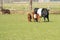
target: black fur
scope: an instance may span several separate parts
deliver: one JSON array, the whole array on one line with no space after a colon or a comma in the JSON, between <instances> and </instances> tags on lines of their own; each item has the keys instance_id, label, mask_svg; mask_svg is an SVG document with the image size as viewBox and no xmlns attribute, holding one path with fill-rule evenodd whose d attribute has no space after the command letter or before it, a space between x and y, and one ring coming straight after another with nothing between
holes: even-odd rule
<instances>
[{"instance_id":1,"label":"black fur","mask_svg":"<svg viewBox=\"0 0 60 40\"><path fill-rule=\"evenodd\" d=\"M40 8L34 8L35 15L36 13L37 15L37 10Z\"/></svg>"},{"instance_id":2,"label":"black fur","mask_svg":"<svg viewBox=\"0 0 60 40\"><path fill-rule=\"evenodd\" d=\"M46 19L46 17L49 23L49 10L47 8L43 8L42 11L42 17L44 17L44 22Z\"/></svg>"}]
</instances>

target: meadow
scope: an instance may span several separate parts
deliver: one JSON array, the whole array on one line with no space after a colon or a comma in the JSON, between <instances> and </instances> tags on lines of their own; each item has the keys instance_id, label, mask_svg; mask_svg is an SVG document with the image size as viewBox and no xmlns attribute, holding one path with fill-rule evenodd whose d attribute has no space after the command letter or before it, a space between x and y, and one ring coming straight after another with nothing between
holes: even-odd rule
<instances>
[{"instance_id":1,"label":"meadow","mask_svg":"<svg viewBox=\"0 0 60 40\"><path fill-rule=\"evenodd\" d=\"M27 10L29 10L29 3L27 4L18 4L12 3L14 4L4 4L3 7L9 9L23 10L24 12L20 13L22 12L16 12L15 14L15 11L13 12L9 15L5 14L5 15L0 14L0 40L60 40L60 14L51 14L49 15L50 21L51 22L43 22L43 17L40 22L35 22L31 21L33 22L28 22L27 18L27 14L25 12ZM52 3L33 3L33 8L37 7L41 8L46 7L44 8L50 7L50 13L52 9L54 11L57 13L56 9L57 10L60 12L60 2L56 3L58 2L54 2ZM38 5L39 5L39 6L38 7Z\"/></svg>"},{"instance_id":2,"label":"meadow","mask_svg":"<svg viewBox=\"0 0 60 40\"><path fill-rule=\"evenodd\" d=\"M33 2L32 5L32 10L37 7L40 8L49 8L51 14L52 13L60 13L60 2L49 2L39 3ZM27 3L7 3L9 4L4 3L3 6L4 8L12 10L21 10L26 11L30 10L30 6L29 8L30 5L28 1Z\"/></svg>"},{"instance_id":3,"label":"meadow","mask_svg":"<svg viewBox=\"0 0 60 40\"><path fill-rule=\"evenodd\" d=\"M0 13L0 40L60 40L60 14L50 14L49 19L50 17L50 22L43 22L43 17L40 22L28 22L27 19L27 14L14 14L6 15L8 14L2 15Z\"/></svg>"},{"instance_id":4,"label":"meadow","mask_svg":"<svg viewBox=\"0 0 60 40\"><path fill-rule=\"evenodd\" d=\"M37 7L40 8L48 8L49 6L50 10L60 10L60 2L50 2L38 3L34 2L33 1L32 6L33 9ZM28 10L29 8L29 3L9 3L11 4L7 3L9 4L4 3L3 6L5 8L10 9L23 10Z\"/></svg>"}]
</instances>

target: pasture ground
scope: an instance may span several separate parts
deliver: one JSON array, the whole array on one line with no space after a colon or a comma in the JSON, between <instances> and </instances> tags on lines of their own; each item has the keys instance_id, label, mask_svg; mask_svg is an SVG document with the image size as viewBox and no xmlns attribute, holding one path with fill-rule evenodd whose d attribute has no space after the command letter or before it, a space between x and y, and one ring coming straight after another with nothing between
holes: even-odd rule
<instances>
[{"instance_id":1,"label":"pasture ground","mask_svg":"<svg viewBox=\"0 0 60 40\"><path fill-rule=\"evenodd\" d=\"M50 22L43 22L43 17L41 21L42 22L28 22L27 19L27 15L25 14L15 14L5 15L1 15L0 13L0 40L60 40L60 14L55 15L57 14L50 14Z\"/></svg>"}]
</instances>

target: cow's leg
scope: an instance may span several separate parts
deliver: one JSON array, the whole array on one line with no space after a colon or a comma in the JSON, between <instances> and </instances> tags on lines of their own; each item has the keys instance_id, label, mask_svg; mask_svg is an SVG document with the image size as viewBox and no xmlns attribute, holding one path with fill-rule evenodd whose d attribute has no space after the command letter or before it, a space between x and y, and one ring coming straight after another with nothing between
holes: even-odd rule
<instances>
[{"instance_id":1,"label":"cow's leg","mask_svg":"<svg viewBox=\"0 0 60 40\"><path fill-rule=\"evenodd\" d=\"M39 22L40 17L38 13L37 16L37 22Z\"/></svg>"},{"instance_id":2,"label":"cow's leg","mask_svg":"<svg viewBox=\"0 0 60 40\"><path fill-rule=\"evenodd\" d=\"M36 22L38 22L38 19L36 17Z\"/></svg>"},{"instance_id":3,"label":"cow's leg","mask_svg":"<svg viewBox=\"0 0 60 40\"><path fill-rule=\"evenodd\" d=\"M38 22L36 17L35 19L34 17L34 22Z\"/></svg>"},{"instance_id":4,"label":"cow's leg","mask_svg":"<svg viewBox=\"0 0 60 40\"><path fill-rule=\"evenodd\" d=\"M44 15L44 23L46 21L46 17Z\"/></svg>"},{"instance_id":5,"label":"cow's leg","mask_svg":"<svg viewBox=\"0 0 60 40\"><path fill-rule=\"evenodd\" d=\"M49 16L47 16L47 19L49 23Z\"/></svg>"}]
</instances>

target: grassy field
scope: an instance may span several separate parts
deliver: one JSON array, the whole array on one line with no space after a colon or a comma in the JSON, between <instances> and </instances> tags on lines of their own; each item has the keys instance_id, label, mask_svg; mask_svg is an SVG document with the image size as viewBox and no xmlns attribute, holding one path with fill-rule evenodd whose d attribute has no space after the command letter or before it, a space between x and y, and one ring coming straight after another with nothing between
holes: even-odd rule
<instances>
[{"instance_id":1,"label":"grassy field","mask_svg":"<svg viewBox=\"0 0 60 40\"><path fill-rule=\"evenodd\" d=\"M34 3L33 1L32 6L32 10L37 7L40 8L49 8L50 9L50 13L60 13L60 2L50 2L38 3ZM14 3L8 4L10 3L6 4L4 2L3 6L4 8L12 10L21 10L25 11L30 10L29 3Z\"/></svg>"},{"instance_id":2,"label":"grassy field","mask_svg":"<svg viewBox=\"0 0 60 40\"><path fill-rule=\"evenodd\" d=\"M32 6L33 9L37 7L40 8L48 8L49 7L53 10L60 10L60 2L49 2L45 3L47 2L41 3L34 3L33 1ZM14 3L10 4L3 4L4 9L5 8L12 9L12 8L18 10L26 10L24 9L28 10L29 8L29 3Z\"/></svg>"},{"instance_id":3,"label":"grassy field","mask_svg":"<svg viewBox=\"0 0 60 40\"><path fill-rule=\"evenodd\" d=\"M41 21L42 22L28 22L27 19L27 15L25 14L15 14L5 15L1 15L0 13L0 40L60 40L60 13L59 15L57 14L58 15L54 14L50 14L50 22L43 22L43 18Z\"/></svg>"}]
</instances>

